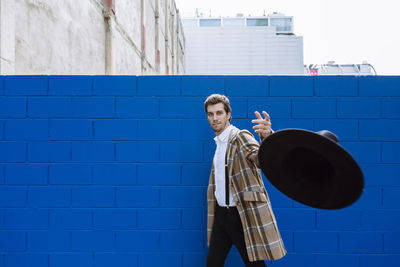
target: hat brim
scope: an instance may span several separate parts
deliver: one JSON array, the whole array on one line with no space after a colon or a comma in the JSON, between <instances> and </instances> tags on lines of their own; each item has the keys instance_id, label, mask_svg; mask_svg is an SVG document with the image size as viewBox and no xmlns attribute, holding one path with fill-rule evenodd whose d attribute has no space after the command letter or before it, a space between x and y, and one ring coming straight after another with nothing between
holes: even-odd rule
<instances>
[{"instance_id":1,"label":"hat brim","mask_svg":"<svg viewBox=\"0 0 400 267\"><path fill-rule=\"evenodd\" d=\"M277 132L271 135L262 142L259 151L259 161L261 169L269 181L280 191L289 197L303 204L313 207L323 209L338 209L346 207L352 204L361 196L364 185L363 175L360 168L357 163L349 153L342 147L335 142L321 135L310 131L299 129L285 129Z\"/></svg>"}]
</instances>

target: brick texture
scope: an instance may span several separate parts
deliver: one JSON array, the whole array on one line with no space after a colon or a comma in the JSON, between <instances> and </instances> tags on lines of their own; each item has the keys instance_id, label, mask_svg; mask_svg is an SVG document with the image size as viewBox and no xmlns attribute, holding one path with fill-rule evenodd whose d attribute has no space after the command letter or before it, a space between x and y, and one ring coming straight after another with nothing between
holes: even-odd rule
<instances>
[{"instance_id":1,"label":"brick texture","mask_svg":"<svg viewBox=\"0 0 400 267\"><path fill-rule=\"evenodd\" d=\"M343 210L318 210L300 204L283 195L263 177L289 255L272 265L277 267L296 266L318 267L325 266L363 267L376 266L398 266L400 259L400 204L400 99L400 76L355 77L351 76L310 77L290 76L145 76L0 76L0 267L57 266L127 266L142 267L153 266L188 267L205 266L207 253L206 234L206 193L212 160L215 150L214 135L206 119L203 102L210 93L223 93L230 97L234 125L251 130L255 110L269 112L274 129L301 128L313 131L330 130L338 136L339 142L359 163L365 178L365 190L357 202ZM234 248L229 255L226 264L232 267L243 266L238 252Z\"/></svg>"}]
</instances>

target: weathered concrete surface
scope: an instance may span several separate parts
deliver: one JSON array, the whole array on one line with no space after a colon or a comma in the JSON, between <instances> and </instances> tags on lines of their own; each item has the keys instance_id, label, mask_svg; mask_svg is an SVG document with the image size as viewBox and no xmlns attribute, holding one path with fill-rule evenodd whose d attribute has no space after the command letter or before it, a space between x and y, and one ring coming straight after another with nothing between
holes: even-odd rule
<instances>
[{"instance_id":1,"label":"weathered concrete surface","mask_svg":"<svg viewBox=\"0 0 400 267\"><path fill-rule=\"evenodd\" d=\"M9 74L14 74L15 56L15 40L14 35L15 29L15 12L14 1L5 1L1 0L0 3L0 74L6 73Z\"/></svg>"},{"instance_id":2,"label":"weathered concrete surface","mask_svg":"<svg viewBox=\"0 0 400 267\"><path fill-rule=\"evenodd\" d=\"M171 27L171 17L176 20L176 10L171 11L168 7L175 7L169 3L174 0L114 0L114 9L110 17L111 23L106 23L102 0L1 0L0 11L0 33L1 49L0 74L62 74L66 75L77 74L97 75L102 74L167 74L167 66L173 63L166 60L172 58L173 49L164 49L166 40L177 38L163 34L167 27ZM156 10L160 10L159 24L156 28ZM175 29L167 33L171 35L179 31ZM106 39L107 31L111 34L111 39ZM158 49L160 53L160 63L158 59ZM181 72L172 74L183 74L183 67ZM166 18L170 19L165 25ZM107 54L111 60L107 61ZM168 41L169 46L174 45ZM143 50L143 41L145 45Z\"/></svg>"},{"instance_id":3,"label":"weathered concrete surface","mask_svg":"<svg viewBox=\"0 0 400 267\"><path fill-rule=\"evenodd\" d=\"M85 1L63 0L48 1L40 0L16 0L16 15L15 36L16 44L15 48L16 54L16 60L15 71L19 74L97 74L104 73L105 43L105 31L101 6L97 5L95 1Z\"/></svg>"}]
</instances>

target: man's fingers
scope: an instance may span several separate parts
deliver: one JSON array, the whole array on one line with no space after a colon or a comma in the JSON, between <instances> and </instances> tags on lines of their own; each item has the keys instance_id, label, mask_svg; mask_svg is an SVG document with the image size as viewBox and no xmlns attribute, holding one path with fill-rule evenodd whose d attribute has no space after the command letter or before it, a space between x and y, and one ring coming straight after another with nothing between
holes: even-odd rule
<instances>
[{"instance_id":1,"label":"man's fingers","mask_svg":"<svg viewBox=\"0 0 400 267\"><path fill-rule=\"evenodd\" d=\"M265 129L266 130L271 128L269 127L271 126L262 124L259 124L255 125L251 128L256 129Z\"/></svg>"},{"instance_id":2,"label":"man's fingers","mask_svg":"<svg viewBox=\"0 0 400 267\"><path fill-rule=\"evenodd\" d=\"M265 120L269 121L270 120L270 116L269 115L266 111L262 111L263 114L265 118Z\"/></svg>"},{"instance_id":3,"label":"man's fingers","mask_svg":"<svg viewBox=\"0 0 400 267\"><path fill-rule=\"evenodd\" d=\"M265 128L270 128L271 126L272 125L266 122L264 123L258 123L253 125L253 129L259 128L263 128L267 129Z\"/></svg>"},{"instance_id":4,"label":"man's fingers","mask_svg":"<svg viewBox=\"0 0 400 267\"><path fill-rule=\"evenodd\" d=\"M252 123L261 123L266 122L262 119L254 119L253 118Z\"/></svg>"},{"instance_id":5,"label":"man's fingers","mask_svg":"<svg viewBox=\"0 0 400 267\"><path fill-rule=\"evenodd\" d=\"M261 119L256 119L252 120L252 123L256 123L266 125L270 124L270 121L266 120L268 121Z\"/></svg>"},{"instance_id":6,"label":"man's fingers","mask_svg":"<svg viewBox=\"0 0 400 267\"><path fill-rule=\"evenodd\" d=\"M257 129L253 131L257 132L255 133L269 134L270 132L271 131L261 129Z\"/></svg>"},{"instance_id":7,"label":"man's fingers","mask_svg":"<svg viewBox=\"0 0 400 267\"><path fill-rule=\"evenodd\" d=\"M266 137L271 134L272 131L271 128L270 116L269 115L266 111L262 111L263 116L257 111L254 112L254 113L257 119L253 119L252 122L252 123L257 124L253 126L254 131L264 137ZM263 117L264 115L264 119Z\"/></svg>"},{"instance_id":8,"label":"man's fingers","mask_svg":"<svg viewBox=\"0 0 400 267\"><path fill-rule=\"evenodd\" d=\"M261 114L257 111L254 112L256 117L258 118L256 119L262 119L262 118Z\"/></svg>"},{"instance_id":9,"label":"man's fingers","mask_svg":"<svg viewBox=\"0 0 400 267\"><path fill-rule=\"evenodd\" d=\"M257 119L262 120L270 121L270 117L268 113L266 111L262 111L263 116L264 114L264 119L262 116L258 111L256 111L254 112L257 118Z\"/></svg>"}]
</instances>

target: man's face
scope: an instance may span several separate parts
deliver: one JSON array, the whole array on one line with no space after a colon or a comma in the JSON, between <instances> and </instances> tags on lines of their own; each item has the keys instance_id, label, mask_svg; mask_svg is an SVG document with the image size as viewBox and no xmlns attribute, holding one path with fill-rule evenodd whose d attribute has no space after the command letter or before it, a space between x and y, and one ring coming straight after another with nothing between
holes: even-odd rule
<instances>
[{"instance_id":1,"label":"man's face","mask_svg":"<svg viewBox=\"0 0 400 267\"><path fill-rule=\"evenodd\" d=\"M210 124L216 135L218 135L221 133L230 125L229 120L231 116L231 113L226 113L223 103L217 103L219 104L212 105L208 105L207 110L207 119Z\"/></svg>"}]
</instances>

